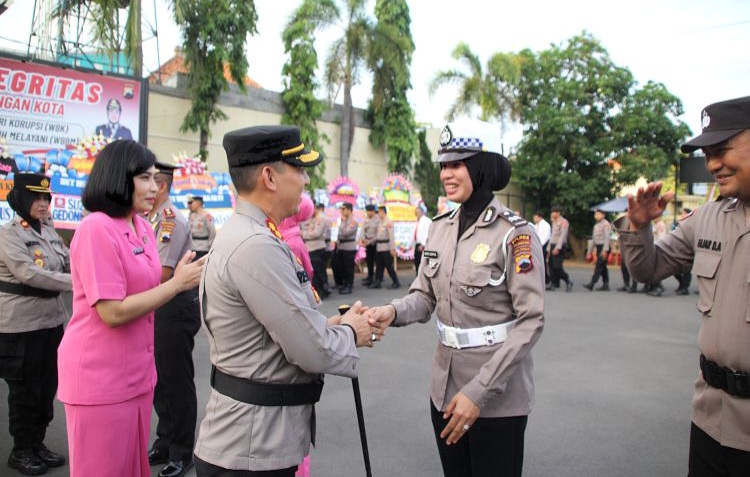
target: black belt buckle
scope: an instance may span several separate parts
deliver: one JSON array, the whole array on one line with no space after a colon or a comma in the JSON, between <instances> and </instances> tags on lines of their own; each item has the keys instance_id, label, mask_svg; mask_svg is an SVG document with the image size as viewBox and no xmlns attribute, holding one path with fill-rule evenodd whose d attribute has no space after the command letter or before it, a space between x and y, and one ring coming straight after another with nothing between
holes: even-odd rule
<instances>
[{"instance_id":1,"label":"black belt buckle","mask_svg":"<svg viewBox=\"0 0 750 477\"><path fill-rule=\"evenodd\" d=\"M727 369L726 379L727 387L726 389L729 394L739 397L744 398L750 397L750 374L742 372L734 372Z\"/></svg>"}]
</instances>

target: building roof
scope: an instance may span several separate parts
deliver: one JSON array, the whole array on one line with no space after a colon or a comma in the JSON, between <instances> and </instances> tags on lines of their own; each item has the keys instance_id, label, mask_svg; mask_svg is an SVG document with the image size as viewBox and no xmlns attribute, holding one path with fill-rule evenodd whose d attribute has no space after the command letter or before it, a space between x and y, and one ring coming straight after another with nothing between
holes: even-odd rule
<instances>
[{"instance_id":1,"label":"building roof","mask_svg":"<svg viewBox=\"0 0 750 477\"><path fill-rule=\"evenodd\" d=\"M175 48L175 56L166 62L156 71L149 75L148 80L150 84L168 84L169 80L175 76L181 74L187 74L188 70L185 64L184 55L181 48ZM246 75L243 82L245 86L256 88L263 88L260 84ZM229 83L235 83L231 76L229 63L224 63L224 75Z\"/></svg>"}]
</instances>

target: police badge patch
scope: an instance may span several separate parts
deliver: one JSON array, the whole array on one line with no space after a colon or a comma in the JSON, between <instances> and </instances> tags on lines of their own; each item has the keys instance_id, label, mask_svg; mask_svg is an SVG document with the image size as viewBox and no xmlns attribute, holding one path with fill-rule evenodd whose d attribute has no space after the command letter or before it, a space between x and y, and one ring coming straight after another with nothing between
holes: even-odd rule
<instances>
[{"instance_id":1,"label":"police badge patch","mask_svg":"<svg viewBox=\"0 0 750 477\"><path fill-rule=\"evenodd\" d=\"M520 234L511 241L511 245L513 248L513 257L515 265L515 273L527 273L533 269L533 263L531 255L531 239L529 234Z\"/></svg>"},{"instance_id":2,"label":"police badge patch","mask_svg":"<svg viewBox=\"0 0 750 477\"><path fill-rule=\"evenodd\" d=\"M480 293L482 290L481 288L463 285L459 288L469 297L473 297Z\"/></svg>"}]
</instances>

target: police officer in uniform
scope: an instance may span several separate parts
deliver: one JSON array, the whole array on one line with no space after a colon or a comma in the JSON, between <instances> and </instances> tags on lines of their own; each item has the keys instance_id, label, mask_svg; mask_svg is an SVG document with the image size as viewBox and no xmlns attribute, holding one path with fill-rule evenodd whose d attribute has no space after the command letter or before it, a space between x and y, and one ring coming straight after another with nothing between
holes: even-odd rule
<instances>
[{"instance_id":1,"label":"police officer in uniform","mask_svg":"<svg viewBox=\"0 0 750 477\"><path fill-rule=\"evenodd\" d=\"M330 296L330 292L327 281L327 248L326 235L330 228L330 224L324 214L324 208L316 204L315 215L301 226L301 234L310 255L311 264L313 269L312 285L319 294L321 298L325 299Z\"/></svg>"},{"instance_id":2,"label":"police officer in uniform","mask_svg":"<svg viewBox=\"0 0 750 477\"><path fill-rule=\"evenodd\" d=\"M13 188L6 198L17 216L0 227L0 375L8 384L9 431L13 438L13 449L8 460L8 466L26 475L44 474L49 467L61 466L66 462L62 456L49 450L44 444L47 427L53 418L53 402L57 389L57 348L63 336L63 325L68 317L60 292L72 290L68 249L54 229L43 222L48 216L51 195L49 179L41 174L15 173Z\"/></svg>"},{"instance_id":3,"label":"police officer in uniform","mask_svg":"<svg viewBox=\"0 0 750 477\"><path fill-rule=\"evenodd\" d=\"M382 287L385 270L387 270L392 282L388 287L390 289L396 289L400 288L400 283L396 272L393 263L396 252L395 240L393 233L393 224L387 216L387 207L382 205L378 207L378 213L379 221L375 243L376 243L376 275L375 280L368 288L378 289Z\"/></svg>"},{"instance_id":4,"label":"police officer in uniform","mask_svg":"<svg viewBox=\"0 0 750 477\"><path fill-rule=\"evenodd\" d=\"M197 290L193 288L178 294L163 306L155 311L155 335L154 352L157 374L157 384L154 391L154 408L158 417L156 432L157 437L148 454L150 465L165 464L159 472L159 477L182 477L192 466L192 454L195 438L195 428L197 417L197 402L192 354L194 346L194 337L200 327ZM170 279L179 260L193 248L187 220L172 203L169 197L175 166L157 161L155 165L159 172L154 176L158 189L154 207L148 216L156 236L160 261L162 265L162 283Z\"/></svg>"},{"instance_id":5,"label":"police officer in uniform","mask_svg":"<svg viewBox=\"0 0 750 477\"><path fill-rule=\"evenodd\" d=\"M549 256L548 260L549 266L550 283L546 287L547 290L554 290L559 288L561 280L566 283L566 292L570 292L574 286L574 282L570 278L563 266L564 258L564 253L567 246L569 227L569 223L566 218L562 216L562 208L554 205L551 209L552 229L549 246Z\"/></svg>"},{"instance_id":6,"label":"police officer in uniform","mask_svg":"<svg viewBox=\"0 0 750 477\"><path fill-rule=\"evenodd\" d=\"M202 196L193 196L187 201L190 212L188 219L192 242L193 249L196 253L196 260L207 254L213 242L216 233L213 218L204 208L204 201Z\"/></svg>"},{"instance_id":7,"label":"police officer in uniform","mask_svg":"<svg viewBox=\"0 0 750 477\"><path fill-rule=\"evenodd\" d=\"M707 168L718 184L721 198L704 205L682 220L674 231L654 244L651 221L660 217L674 194L670 192L660 197L662 182L651 183L629 198L628 218L630 223L627 230L621 230L622 253L631 273L638 281L653 283L671 275L693 271L697 278L700 293L697 306L702 320L698 340L700 356L696 361L699 372L694 387L689 459L689 477L720 476L738 477L750 475L750 302L748 298L748 279L750 273L750 191L750 96L708 105L702 112L702 133L681 146L686 154L702 148Z\"/></svg>"},{"instance_id":8,"label":"police officer in uniform","mask_svg":"<svg viewBox=\"0 0 750 477\"><path fill-rule=\"evenodd\" d=\"M544 271L541 246L532 226L499 202L492 193L507 186L511 175L510 163L500 152L500 130L486 122L449 123L441 133L438 160L441 166L440 177L449 200L462 204L458 208L433 219L419 272L406 297L392 301L390 305L369 309L372 326L400 326L429 321L435 311L440 340L434 356L430 389L432 421L445 477L467 476L488 477L522 476L524 433L534 394L531 349L540 337L544 319Z\"/></svg>"},{"instance_id":9,"label":"police officer in uniform","mask_svg":"<svg viewBox=\"0 0 750 477\"><path fill-rule=\"evenodd\" d=\"M212 368L211 391L195 448L196 471L198 476L265 477L292 477L297 466L309 450L314 428L313 405L319 398L322 387L322 372L354 378L358 374L359 358L356 346L371 345L372 331L361 311L361 303L355 303L346 315L327 318L317 311L319 301L302 266L282 238L275 224L296 212L304 187L310 182L305 168L317 165L322 160L317 152L306 150L296 126L277 125L249 127L226 134L223 141L232 180L238 194L235 212L223 227L210 252L200 288L201 316L208 335Z\"/></svg>"},{"instance_id":10,"label":"police officer in uniform","mask_svg":"<svg viewBox=\"0 0 750 477\"><path fill-rule=\"evenodd\" d=\"M601 276L603 284L595 290L602 291L609 291L609 278L607 265L610 251L610 239L612 228L610 222L606 220L604 211L597 209L594 214L596 222L593 227L591 244L588 246L587 255L592 256L596 253L595 271L589 283L582 286L589 290L593 290L595 285Z\"/></svg>"},{"instance_id":11,"label":"police officer in uniform","mask_svg":"<svg viewBox=\"0 0 750 477\"><path fill-rule=\"evenodd\" d=\"M107 102L106 109L108 123L97 126L95 130L95 135L101 135L106 138L114 140L118 139L131 140L133 139L131 131L126 127L120 124L120 120L122 109L121 105L118 99L112 98Z\"/></svg>"},{"instance_id":12,"label":"police officer in uniform","mask_svg":"<svg viewBox=\"0 0 750 477\"><path fill-rule=\"evenodd\" d=\"M358 229L358 225L353 216L353 209L352 204L345 202L341 204L341 217L333 260L336 263L332 266L339 271L342 286L338 289L340 294L351 294L354 277L355 258L357 250L357 245L356 238Z\"/></svg>"},{"instance_id":13,"label":"police officer in uniform","mask_svg":"<svg viewBox=\"0 0 750 477\"><path fill-rule=\"evenodd\" d=\"M367 277L362 282L362 286L368 286L372 284L374 280L376 255L376 244L375 242L379 223L379 219L376 213L376 208L374 204L365 205L366 217L362 227L362 235L360 245L364 247L366 252Z\"/></svg>"}]
</instances>

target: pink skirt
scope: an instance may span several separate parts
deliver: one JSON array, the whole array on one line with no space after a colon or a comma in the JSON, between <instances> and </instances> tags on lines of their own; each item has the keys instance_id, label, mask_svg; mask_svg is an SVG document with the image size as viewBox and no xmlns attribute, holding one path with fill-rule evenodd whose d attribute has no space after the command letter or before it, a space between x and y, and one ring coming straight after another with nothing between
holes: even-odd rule
<instances>
[{"instance_id":1,"label":"pink skirt","mask_svg":"<svg viewBox=\"0 0 750 477\"><path fill-rule=\"evenodd\" d=\"M153 392L148 392L124 402L104 405L80 405L64 404L69 448L70 477L100 477L104 475L123 477L149 477L151 473L147 455L153 397Z\"/></svg>"}]
</instances>

